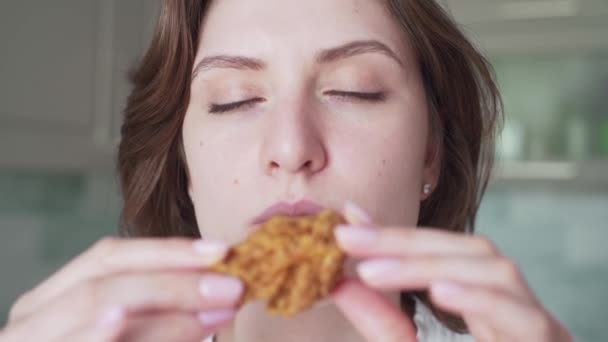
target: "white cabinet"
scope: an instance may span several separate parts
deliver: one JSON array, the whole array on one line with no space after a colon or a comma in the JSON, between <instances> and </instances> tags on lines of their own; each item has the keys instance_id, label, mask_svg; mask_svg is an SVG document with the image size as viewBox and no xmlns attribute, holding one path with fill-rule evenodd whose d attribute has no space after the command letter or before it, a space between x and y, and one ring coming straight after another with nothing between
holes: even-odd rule
<instances>
[{"instance_id":1,"label":"white cabinet","mask_svg":"<svg viewBox=\"0 0 608 342\"><path fill-rule=\"evenodd\" d=\"M148 41L158 8L158 1L150 0L1 0L0 5L0 167L64 169L111 168L114 157L121 112L129 89L126 74L128 69L134 65Z\"/></svg>"},{"instance_id":2,"label":"white cabinet","mask_svg":"<svg viewBox=\"0 0 608 342\"><path fill-rule=\"evenodd\" d=\"M608 48L608 1L603 0L449 0L441 0L447 6L457 20L485 52L493 56L520 54L528 54L551 51L604 49Z\"/></svg>"}]
</instances>

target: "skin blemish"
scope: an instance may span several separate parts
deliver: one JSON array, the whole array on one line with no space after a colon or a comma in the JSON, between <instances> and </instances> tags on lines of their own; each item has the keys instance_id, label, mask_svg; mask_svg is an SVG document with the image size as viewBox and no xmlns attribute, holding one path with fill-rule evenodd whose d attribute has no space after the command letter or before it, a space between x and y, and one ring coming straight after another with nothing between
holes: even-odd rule
<instances>
[{"instance_id":1,"label":"skin blemish","mask_svg":"<svg viewBox=\"0 0 608 342\"><path fill-rule=\"evenodd\" d=\"M240 183L238 179L234 179L233 182L234 185L239 185L239 183Z\"/></svg>"}]
</instances>

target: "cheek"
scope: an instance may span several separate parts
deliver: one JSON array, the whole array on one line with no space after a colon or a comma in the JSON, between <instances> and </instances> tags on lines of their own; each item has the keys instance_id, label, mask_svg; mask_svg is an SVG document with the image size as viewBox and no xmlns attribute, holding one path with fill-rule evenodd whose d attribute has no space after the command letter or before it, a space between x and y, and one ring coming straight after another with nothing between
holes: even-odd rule
<instances>
[{"instance_id":1,"label":"cheek","mask_svg":"<svg viewBox=\"0 0 608 342\"><path fill-rule=\"evenodd\" d=\"M359 132L355 132L336 138L335 149L336 164L341 178L348 183L347 187L354 190L353 198L366 208L379 224L396 225L416 225L419 207L426 148L426 126L422 119L408 118L401 117L393 120L388 120L381 125L373 125L361 128ZM365 134L364 138L353 140L353 136L361 136Z\"/></svg>"},{"instance_id":2,"label":"cheek","mask_svg":"<svg viewBox=\"0 0 608 342\"><path fill-rule=\"evenodd\" d=\"M194 205L196 218L202 237L232 241L236 240L241 232L242 223L234 219L242 216L237 205L233 205L235 196L240 193L243 180L238 171L242 169L239 163L243 163L245 159L239 152L242 148L243 144L235 138L229 139L223 135L213 134L213 129L190 121L187 117L184 123L183 136L184 146L190 177L190 195Z\"/></svg>"}]
</instances>

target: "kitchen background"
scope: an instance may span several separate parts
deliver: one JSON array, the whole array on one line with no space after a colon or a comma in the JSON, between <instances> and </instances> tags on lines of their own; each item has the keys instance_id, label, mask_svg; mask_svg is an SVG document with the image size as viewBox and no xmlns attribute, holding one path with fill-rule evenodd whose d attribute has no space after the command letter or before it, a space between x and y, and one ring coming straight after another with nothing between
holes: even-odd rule
<instances>
[{"instance_id":1,"label":"kitchen background","mask_svg":"<svg viewBox=\"0 0 608 342\"><path fill-rule=\"evenodd\" d=\"M446 2L455 17L493 61L505 101L506 125L498 149L501 159L481 209L477 230L493 239L505 253L517 260L541 300L573 331L579 341L608 341L606 322L608 315L608 178L608 0L452 0ZM1 0L0 5L0 327L12 303L20 293L33 286L100 237L115 233L120 203L113 171L113 156L118 134L120 112L129 89L124 76L147 43L158 8L158 0L71 0L39 1Z\"/></svg>"}]
</instances>

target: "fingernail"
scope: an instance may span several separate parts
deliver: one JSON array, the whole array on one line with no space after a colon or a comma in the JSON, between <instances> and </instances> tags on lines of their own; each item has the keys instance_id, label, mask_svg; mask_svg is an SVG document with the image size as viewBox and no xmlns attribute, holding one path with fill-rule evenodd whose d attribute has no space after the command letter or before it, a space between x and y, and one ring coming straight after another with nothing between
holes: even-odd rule
<instances>
[{"instance_id":1,"label":"fingernail","mask_svg":"<svg viewBox=\"0 0 608 342\"><path fill-rule=\"evenodd\" d=\"M199 320L206 326L213 326L220 325L229 321L233 319L236 314L236 310L226 309L219 309L217 310L211 310L200 312L198 316Z\"/></svg>"},{"instance_id":2,"label":"fingernail","mask_svg":"<svg viewBox=\"0 0 608 342\"><path fill-rule=\"evenodd\" d=\"M102 314L97 323L98 327L105 328L113 326L122 321L126 315L125 309L118 307L116 307L109 310Z\"/></svg>"},{"instance_id":3,"label":"fingernail","mask_svg":"<svg viewBox=\"0 0 608 342\"><path fill-rule=\"evenodd\" d=\"M363 280L373 282L379 279L385 278L389 275L399 272L402 266L402 262L394 259L384 259L382 260L372 260L363 262L359 264L357 268L359 275Z\"/></svg>"},{"instance_id":4,"label":"fingernail","mask_svg":"<svg viewBox=\"0 0 608 342\"><path fill-rule=\"evenodd\" d=\"M202 277L200 284L200 292L204 297L220 303L229 303L237 301L240 297L243 291L244 287L241 281L235 278L227 276L212 274L207 274Z\"/></svg>"},{"instance_id":5,"label":"fingernail","mask_svg":"<svg viewBox=\"0 0 608 342\"><path fill-rule=\"evenodd\" d=\"M378 231L372 228L367 227L339 225L335 230L335 234L336 238L341 245L346 246L355 246L368 245L376 240L378 236Z\"/></svg>"},{"instance_id":6,"label":"fingernail","mask_svg":"<svg viewBox=\"0 0 608 342\"><path fill-rule=\"evenodd\" d=\"M209 265L213 264L222 260L226 254L228 250L228 245L224 242L212 240L198 240L194 242L193 247L196 253L201 256L205 265Z\"/></svg>"},{"instance_id":7,"label":"fingernail","mask_svg":"<svg viewBox=\"0 0 608 342\"><path fill-rule=\"evenodd\" d=\"M346 201L344 208L344 215L347 221L352 224L363 224L363 225L372 223L371 217L360 207L351 201Z\"/></svg>"},{"instance_id":8,"label":"fingernail","mask_svg":"<svg viewBox=\"0 0 608 342\"><path fill-rule=\"evenodd\" d=\"M462 287L450 282L437 282L432 284L431 285L431 292L435 295L439 297L446 298L452 298L461 294L464 290Z\"/></svg>"}]
</instances>

